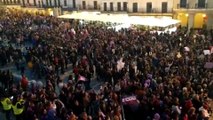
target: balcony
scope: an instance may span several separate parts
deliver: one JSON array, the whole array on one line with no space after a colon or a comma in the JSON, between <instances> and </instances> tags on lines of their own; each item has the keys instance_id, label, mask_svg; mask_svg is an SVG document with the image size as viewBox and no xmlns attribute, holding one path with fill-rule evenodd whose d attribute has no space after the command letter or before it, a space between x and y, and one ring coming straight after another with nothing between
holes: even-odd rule
<instances>
[{"instance_id":1,"label":"balcony","mask_svg":"<svg viewBox=\"0 0 213 120\"><path fill-rule=\"evenodd\" d=\"M207 9L208 8L208 4L206 2L205 5L199 5L197 2L195 5L195 9Z\"/></svg>"},{"instance_id":2,"label":"balcony","mask_svg":"<svg viewBox=\"0 0 213 120\"><path fill-rule=\"evenodd\" d=\"M7 0L3 1L3 0L0 2L1 5L21 5L21 4L19 0L11 1L5 1Z\"/></svg>"},{"instance_id":3,"label":"balcony","mask_svg":"<svg viewBox=\"0 0 213 120\"><path fill-rule=\"evenodd\" d=\"M182 4L177 4L177 9L188 9L189 8L189 4L184 4L180 5Z\"/></svg>"},{"instance_id":4,"label":"balcony","mask_svg":"<svg viewBox=\"0 0 213 120\"><path fill-rule=\"evenodd\" d=\"M78 10L91 10L92 11L93 10L101 10L101 6L99 4L96 9L95 8L94 6L90 5L85 6L85 9L84 8L82 5L79 5L78 8Z\"/></svg>"},{"instance_id":5,"label":"balcony","mask_svg":"<svg viewBox=\"0 0 213 120\"><path fill-rule=\"evenodd\" d=\"M172 15L172 11L174 11L170 8L168 8L166 12L162 12L162 9L157 8L153 8L149 11L151 12L147 12L147 9L141 8L139 8L137 13L136 11L135 13L131 11L129 11L127 12L131 15L142 15L149 16L158 15L162 16L160 15L171 16Z\"/></svg>"},{"instance_id":6,"label":"balcony","mask_svg":"<svg viewBox=\"0 0 213 120\"><path fill-rule=\"evenodd\" d=\"M51 5L53 6L47 5L42 5L42 8L54 8L56 6Z\"/></svg>"},{"instance_id":7,"label":"balcony","mask_svg":"<svg viewBox=\"0 0 213 120\"><path fill-rule=\"evenodd\" d=\"M75 8L72 6L60 6L63 11L74 11L78 9L76 8Z\"/></svg>"}]
</instances>

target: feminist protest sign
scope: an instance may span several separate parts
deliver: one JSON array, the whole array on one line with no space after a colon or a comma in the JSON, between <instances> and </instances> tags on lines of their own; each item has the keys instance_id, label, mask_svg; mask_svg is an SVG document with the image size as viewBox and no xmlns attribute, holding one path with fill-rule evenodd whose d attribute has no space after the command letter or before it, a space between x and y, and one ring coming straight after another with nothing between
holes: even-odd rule
<instances>
[{"instance_id":1,"label":"feminist protest sign","mask_svg":"<svg viewBox=\"0 0 213 120\"><path fill-rule=\"evenodd\" d=\"M79 81L86 81L86 78L83 76L79 75L78 80Z\"/></svg>"},{"instance_id":2,"label":"feminist protest sign","mask_svg":"<svg viewBox=\"0 0 213 120\"><path fill-rule=\"evenodd\" d=\"M137 99L136 96L127 96L129 97L125 97L122 99L122 103L125 105L138 105L139 104Z\"/></svg>"},{"instance_id":3,"label":"feminist protest sign","mask_svg":"<svg viewBox=\"0 0 213 120\"><path fill-rule=\"evenodd\" d=\"M125 62L124 64L122 57L121 59L117 61L117 70L119 71L124 68Z\"/></svg>"},{"instance_id":4,"label":"feminist protest sign","mask_svg":"<svg viewBox=\"0 0 213 120\"><path fill-rule=\"evenodd\" d=\"M203 50L204 55L210 55L211 54L210 50Z\"/></svg>"},{"instance_id":5,"label":"feminist protest sign","mask_svg":"<svg viewBox=\"0 0 213 120\"><path fill-rule=\"evenodd\" d=\"M213 68L213 62L206 62L204 66L204 68L209 69Z\"/></svg>"},{"instance_id":6,"label":"feminist protest sign","mask_svg":"<svg viewBox=\"0 0 213 120\"><path fill-rule=\"evenodd\" d=\"M129 106L127 107L130 108L131 111L137 111L139 106L139 102L137 98L135 98L137 97L133 95L133 96L124 97L122 100L122 104L125 106Z\"/></svg>"}]
</instances>

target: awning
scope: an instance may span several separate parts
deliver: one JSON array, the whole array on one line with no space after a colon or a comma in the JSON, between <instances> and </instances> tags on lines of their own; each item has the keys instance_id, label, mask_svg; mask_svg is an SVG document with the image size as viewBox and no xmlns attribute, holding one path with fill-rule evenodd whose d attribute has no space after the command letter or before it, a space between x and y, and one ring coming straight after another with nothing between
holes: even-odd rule
<instances>
[{"instance_id":1,"label":"awning","mask_svg":"<svg viewBox=\"0 0 213 120\"><path fill-rule=\"evenodd\" d=\"M141 25L155 27L167 27L171 25L174 25L180 23L180 22L181 21L170 18L161 18L149 17L133 16L129 16L126 14L102 14L99 12L77 12L75 13L64 15L59 16L58 18L71 19L77 19L89 21L99 21L104 22L119 23L130 24L137 25Z\"/></svg>"}]
</instances>

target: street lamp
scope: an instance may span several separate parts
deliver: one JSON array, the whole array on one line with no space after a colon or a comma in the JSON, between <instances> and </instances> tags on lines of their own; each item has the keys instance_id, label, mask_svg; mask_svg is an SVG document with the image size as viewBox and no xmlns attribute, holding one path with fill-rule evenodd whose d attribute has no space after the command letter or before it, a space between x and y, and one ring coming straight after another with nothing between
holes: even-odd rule
<instances>
[{"instance_id":1,"label":"street lamp","mask_svg":"<svg viewBox=\"0 0 213 120\"><path fill-rule=\"evenodd\" d=\"M204 14L202 15L203 19L203 28L205 29L206 28L206 24L207 18L206 14Z\"/></svg>"},{"instance_id":2,"label":"street lamp","mask_svg":"<svg viewBox=\"0 0 213 120\"><path fill-rule=\"evenodd\" d=\"M188 19L189 14L187 13L185 14L187 21L187 29L188 27L189 22L188 24L189 21L189 17Z\"/></svg>"}]
</instances>

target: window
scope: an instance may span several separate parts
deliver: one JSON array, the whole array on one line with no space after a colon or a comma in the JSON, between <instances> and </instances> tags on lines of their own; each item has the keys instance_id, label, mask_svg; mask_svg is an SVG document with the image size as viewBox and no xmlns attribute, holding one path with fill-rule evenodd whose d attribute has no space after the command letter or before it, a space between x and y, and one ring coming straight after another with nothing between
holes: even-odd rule
<instances>
[{"instance_id":1,"label":"window","mask_svg":"<svg viewBox=\"0 0 213 120\"><path fill-rule=\"evenodd\" d=\"M76 8L76 0L73 0L73 8Z\"/></svg>"},{"instance_id":2,"label":"window","mask_svg":"<svg viewBox=\"0 0 213 120\"><path fill-rule=\"evenodd\" d=\"M113 2L110 2L110 11L113 11Z\"/></svg>"},{"instance_id":3,"label":"window","mask_svg":"<svg viewBox=\"0 0 213 120\"><path fill-rule=\"evenodd\" d=\"M187 6L187 0L180 0L180 8L186 8Z\"/></svg>"},{"instance_id":4,"label":"window","mask_svg":"<svg viewBox=\"0 0 213 120\"><path fill-rule=\"evenodd\" d=\"M67 0L64 0L64 6L67 6Z\"/></svg>"},{"instance_id":5,"label":"window","mask_svg":"<svg viewBox=\"0 0 213 120\"><path fill-rule=\"evenodd\" d=\"M58 0L58 6L61 6L60 0Z\"/></svg>"},{"instance_id":6,"label":"window","mask_svg":"<svg viewBox=\"0 0 213 120\"><path fill-rule=\"evenodd\" d=\"M123 2L123 11L127 11L127 2Z\"/></svg>"},{"instance_id":7,"label":"window","mask_svg":"<svg viewBox=\"0 0 213 120\"><path fill-rule=\"evenodd\" d=\"M206 0L198 0L198 6L196 7L201 8L205 8L206 4Z\"/></svg>"},{"instance_id":8,"label":"window","mask_svg":"<svg viewBox=\"0 0 213 120\"><path fill-rule=\"evenodd\" d=\"M137 3L133 3L133 12L138 12L138 4Z\"/></svg>"},{"instance_id":9,"label":"window","mask_svg":"<svg viewBox=\"0 0 213 120\"><path fill-rule=\"evenodd\" d=\"M168 6L166 5L168 5L167 2L162 2L162 13L167 13Z\"/></svg>"},{"instance_id":10,"label":"window","mask_svg":"<svg viewBox=\"0 0 213 120\"><path fill-rule=\"evenodd\" d=\"M36 6L37 5L36 0L32 1L34 2L34 6Z\"/></svg>"},{"instance_id":11,"label":"window","mask_svg":"<svg viewBox=\"0 0 213 120\"><path fill-rule=\"evenodd\" d=\"M97 1L94 1L94 8L95 10L98 9Z\"/></svg>"},{"instance_id":12,"label":"window","mask_svg":"<svg viewBox=\"0 0 213 120\"><path fill-rule=\"evenodd\" d=\"M82 1L83 9L86 9L86 1Z\"/></svg>"},{"instance_id":13,"label":"window","mask_svg":"<svg viewBox=\"0 0 213 120\"><path fill-rule=\"evenodd\" d=\"M44 4L43 0L41 0L41 7L45 6L44 5Z\"/></svg>"},{"instance_id":14,"label":"window","mask_svg":"<svg viewBox=\"0 0 213 120\"><path fill-rule=\"evenodd\" d=\"M104 11L107 11L107 4L108 3L104 2Z\"/></svg>"},{"instance_id":15,"label":"window","mask_svg":"<svg viewBox=\"0 0 213 120\"><path fill-rule=\"evenodd\" d=\"M49 6L49 0L46 0L46 6Z\"/></svg>"},{"instance_id":16,"label":"window","mask_svg":"<svg viewBox=\"0 0 213 120\"><path fill-rule=\"evenodd\" d=\"M57 4L57 0L54 0L54 5L56 8Z\"/></svg>"},{"instance_id":17,"label":"window","mask_svg":"<svg viewBox=\"0 0 213 120\"><path fill-rule=\"evenodd\" d=\"M117 2L117 11L121 11L121 2Z\"/></svg>"},{"instance_id":18,"label":"window","mask_svg":"<svg viewBox=\"0 0 213 120\"><path fill-rule=\"evenodd\" d=\"M151 2L147 2L147 8L146 9L147 13L151 13L152 11L152 3Z\"/></svg>"},{"instance_id":19,"label":"window","mask_svg":"<svg viewBox=\"0 0 213 120\"><path fill-rule=\"evenodd\" d=\"M38 3L40 9L41 6L41 1L39 0Z\"/></svg>"},{"instance_id":20,"label":"window","mask_svg":"<svg viewBox=\"0 0 213 120\"><path fill-rule=\"evenodd\" d=\"M52 0L49 1L50 6L52 6Z\"/></svg>"}]
</instances>

